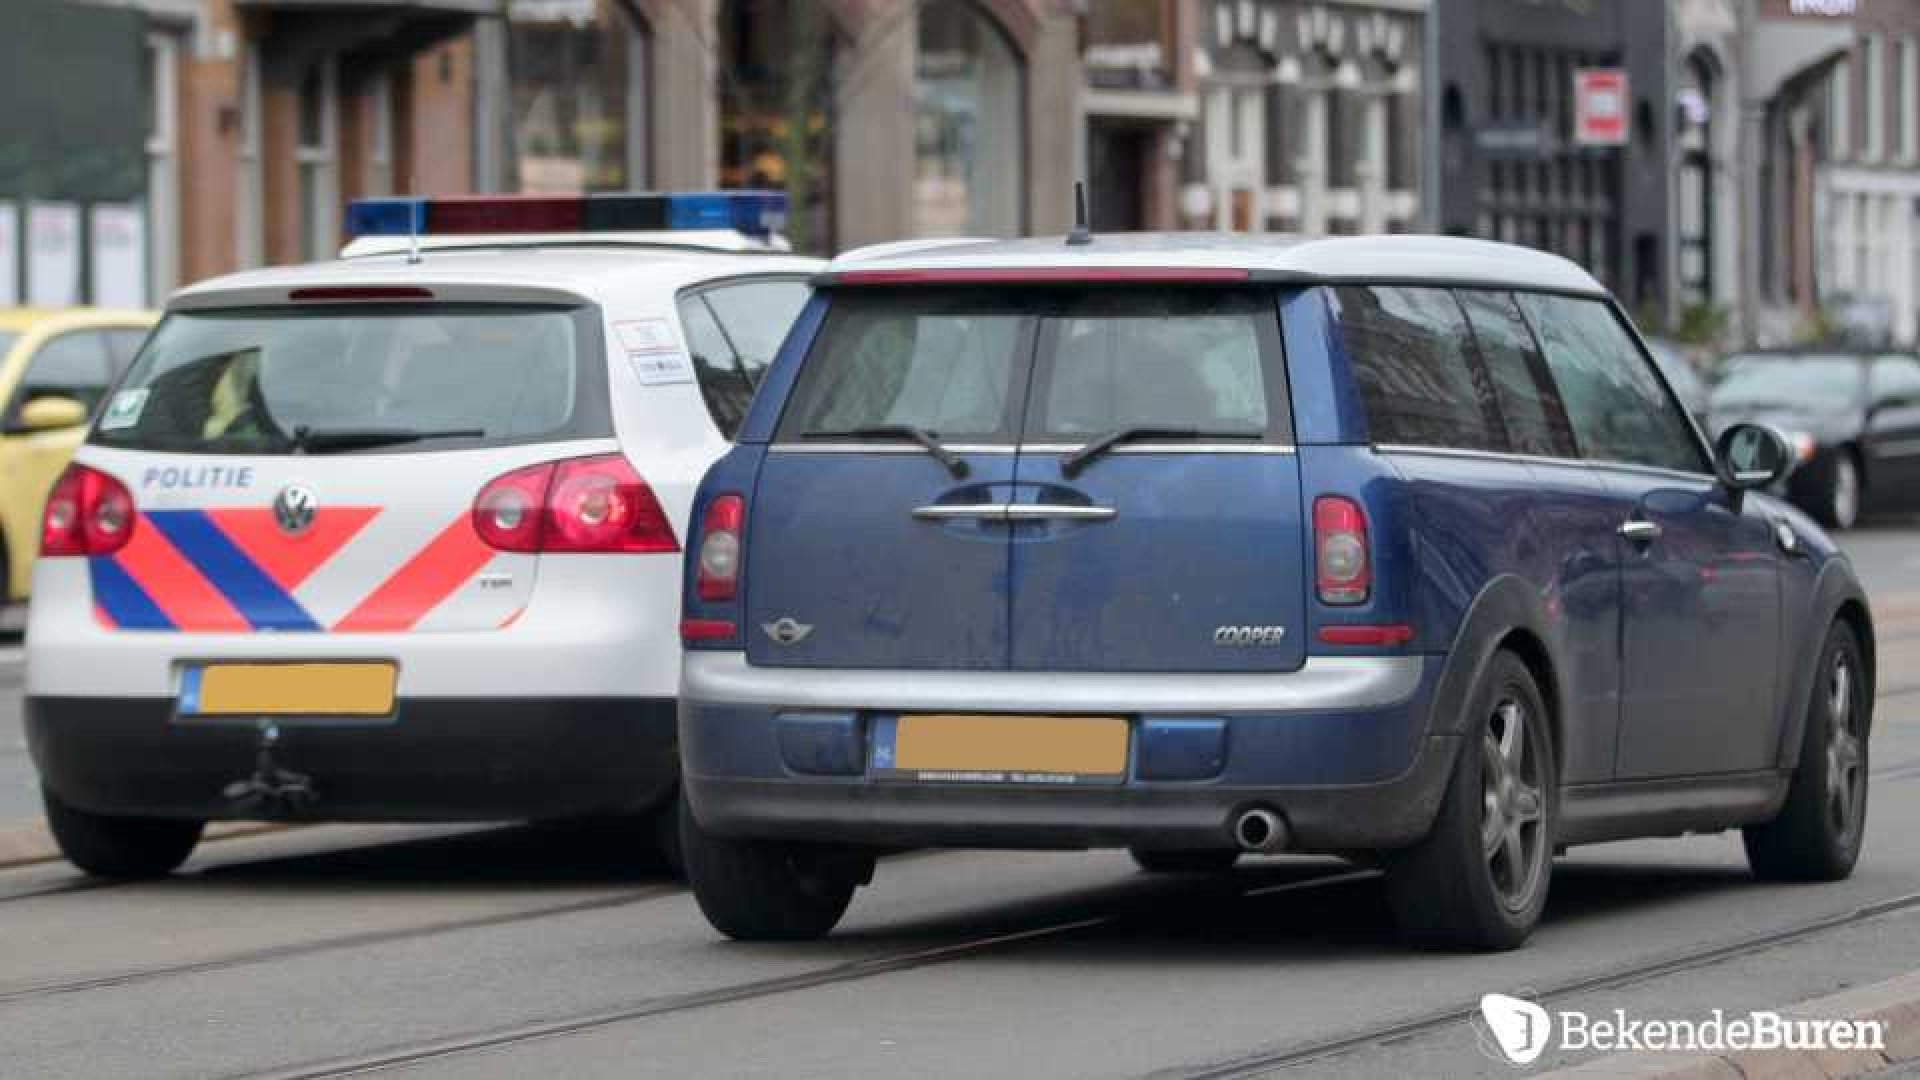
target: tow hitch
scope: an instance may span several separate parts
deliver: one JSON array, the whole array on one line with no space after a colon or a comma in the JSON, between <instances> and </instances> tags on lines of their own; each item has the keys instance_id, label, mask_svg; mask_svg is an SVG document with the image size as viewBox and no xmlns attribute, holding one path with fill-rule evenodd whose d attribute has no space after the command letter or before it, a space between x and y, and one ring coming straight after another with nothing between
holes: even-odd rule
<instances>
[{"instance_id":1,"label":"tow hitch","mask_svg":"<svg viewBox=\"0 0 1920 1080\"><path fill-rule=\"evenodd\" d=\"M259 738L254 773L248 778L231 783L223 789L224 796L235 804L236 809L245 813L292 814L311 806L317 799L311 777L280 767L274 759L274 750L280 738L279 725L269 720L261 720L258 729Z\"/></svg>"}]
</instances>

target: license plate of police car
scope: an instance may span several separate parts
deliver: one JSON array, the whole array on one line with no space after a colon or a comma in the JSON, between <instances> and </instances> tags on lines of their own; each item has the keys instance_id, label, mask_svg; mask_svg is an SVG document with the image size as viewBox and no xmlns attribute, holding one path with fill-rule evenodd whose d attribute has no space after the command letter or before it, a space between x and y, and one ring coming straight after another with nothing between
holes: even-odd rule
<instances>
[{"instance_id":1,"label":"license plate of police car","mask_svg":"<svg viewBox=\"0 0 1920 1080\"><path fill-rule=\"evenodd\" d=\"M184 670L178 708L181 716L337 716L341 717L386 716L393 711L397 671L393 662L350 662L209 663Z\"/></svg>"},{"instance_id":2,"label":"license plate of police car","mask_svg":"<svg viewBox=\"0 0 1920 1080\"><path fill-rule=\"evenodd\" d=\"M1079 784L1120 783L1125 776L1130 725L1121 717L946 714L913 714L879 720L873 739L873 769L880 778L945 783L1020 784Z\"/></svg>"}]
</instances>

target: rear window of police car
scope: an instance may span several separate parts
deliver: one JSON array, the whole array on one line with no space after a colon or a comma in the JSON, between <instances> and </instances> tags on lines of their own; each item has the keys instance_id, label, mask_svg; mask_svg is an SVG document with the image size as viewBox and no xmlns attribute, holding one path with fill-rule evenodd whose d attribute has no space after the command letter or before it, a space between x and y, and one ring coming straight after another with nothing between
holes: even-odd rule
<instances>
[{"instance_id":1,"label":"rear window of police car","mask_svg":"<svg viewBox=\"0 0 1920 1080\"><path fill-rule=\"evenodd\" d=\"M995 290L890 288L840 291L808 358L781 426L782 438L852 437L863 428L912 425L943 437L989 442L1080 442L1118 429L1148 427L1226 437L1285 439L1291 425L1272 296L1248 289L1145 290L1105 287L1088 289Z\"/></svg>"},{"instance_id":2,"label":"rear window of police car","mask_svg":"<svg viewBox=\"0 0 1920 1080\"><path fill-rule=\"evenodd\" d=\"M611 435L599 317L591 308L489 305L431 307L259 308L174 313L159 326L104 409L92 440L98 444L154 451L255 454L429 451Z\"/></svg>"}]
</instances>

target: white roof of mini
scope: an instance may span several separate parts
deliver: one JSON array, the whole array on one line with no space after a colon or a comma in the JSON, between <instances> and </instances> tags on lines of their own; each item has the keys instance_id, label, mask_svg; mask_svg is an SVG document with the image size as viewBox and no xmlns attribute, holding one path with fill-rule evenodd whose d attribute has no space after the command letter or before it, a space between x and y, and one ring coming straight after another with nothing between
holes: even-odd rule
<instances>
[{"instance_id":1,"label":"white roof of mini","mask_svg":"<svg viewBox=\"0 0 1920 1080\"><path fill-rule=\"evenodd\" d=\"M783 254L748 251L733 252L660 245L597 244L569 241L546 243L501 242L495 246L425 249L416 262L403 253L368 255L330 261L246 271L210 279L177 292L168 305L170 310L286 304L295 289L416 286L432 289L436 300L509 302L600 301L641 288L679 288L715 278L760 273L813 273L824 267L823 260Z\"/></svg>"},{"instance_id":2,"label":"white roof of mini","mask_svg":"<svg viewBox=\"0 0 1920 1080\"><path fill-rule=\"evenodd\" d=\"M1605 290L1585 269L1563 257L1519 246L1453 237L1403 234L1320 238L1278 234L1175 233L1095 234L1090 244L1070 245L1061 237L997 240L970 238L903 242L858 249L839 256L827 267L830 273L871 270L924 270L1080 268L1213 268L1240 269L1302 279L1381 281L1448 284L1474 283L1603 294Z\"/></svg>"}]
</instances>

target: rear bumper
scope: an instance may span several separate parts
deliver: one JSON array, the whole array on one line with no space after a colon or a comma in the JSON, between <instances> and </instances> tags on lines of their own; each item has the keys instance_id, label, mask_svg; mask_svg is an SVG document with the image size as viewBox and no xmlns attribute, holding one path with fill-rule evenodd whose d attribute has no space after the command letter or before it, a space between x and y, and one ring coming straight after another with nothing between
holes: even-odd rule
<instances>
[{"instance_id":1,"label":"rear bumper","mask_svg":"<svg viewBox=\"0 0 1920 1080\"><path fill-rule=\"evenodd\" d=\"M680 726L686 790L701 824L722 834L897 846L1123 847L1231 847L1231 823L1255 805L1274 809L1286 818L1293 850L1389 849L1412 842L1428 830L1451 770L1459 738L1429 731L1428 713L1442 662L1425 656L1317 658L1298 673L1266 676L1132 675L835 671L751 668L738 653L689 652L683 670ZM1127 774L1118 785L1012 785L889 779L870 766L875 723L908 712L932 710L1019 713L1113 713L1128 716L1134 732ZM1155 763L1143 733L1154 725L1195 722L1219 734L1212 746ZM1155 777L1165 763L1191 779ZM829 744L834 732L843 733L849 748Z\"/></svg>"},{"instance_id":2,"label":"rear bumper","mask_svg":"<svg viewBox=\"0 0 1920 1080\"><path fill-rule=\"evenodd\" d=\"M172 699L29 696L25 704L28 745L45 784L71 806L99 813L215 819L239 817L287 820L407 822L553 819L644 810L670 795L678 778L672 699L401 699L393 719L375 724L283 721L273 759L276 766L310 778L315 799L303 808L238 806L223 791L255 774L259 735L250 723L176 721Z\"/></svg>"}]
</instances>

